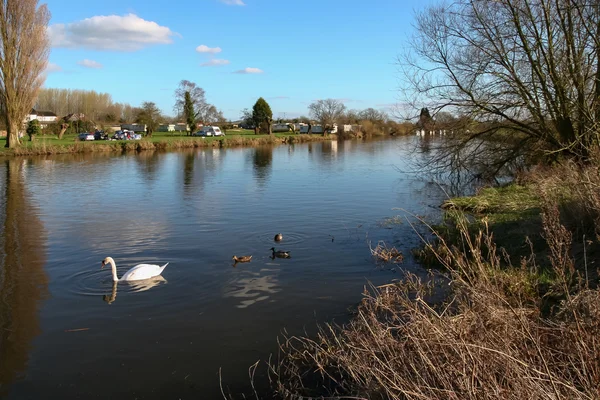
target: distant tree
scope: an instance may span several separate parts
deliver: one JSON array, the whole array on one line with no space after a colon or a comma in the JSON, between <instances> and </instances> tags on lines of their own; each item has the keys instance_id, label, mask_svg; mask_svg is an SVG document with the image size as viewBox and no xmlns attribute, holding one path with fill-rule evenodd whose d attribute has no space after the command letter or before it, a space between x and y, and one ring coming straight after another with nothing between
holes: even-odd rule
<instances>
[{"instance_id":1,"label":"distant tree","mask_svg":"<svg viewBox=\"0 0 600 400\"><path fill-rule=\"evenodd\" d=\"M358 110L351 109L346 111L345 112L343 116L341 116L340 121L345 124L354 125L359 123L361 119L360 114L361 112Z\"/></svg>"},{"instance_id":2,"label":"distant tree","mask_svg":"<svg viewBox=\"0 0 600 400\"><path fill-rule=\"evenodd\" d=\"M325 136L327 132L343 115L346 107L341 101L334 99L326 99L324 100L318 100L312 103L308 106L310 114L314 119L320 122L323 128L323 133Z\"/></svg>"},{"instance_id":3,"label":"distant tree","mask_svg":"<svg viewBox=\"0 0 600 400\"><path fill-rule=\"evenodd\" d=\"M144 102L137 117L136 122L146 125L146 135L151 137L153 132L158 128L159 123L161 116L160 110L154 102Z\"/></svg>"},{"instance_id":4,"label":"distant tree","mask_svg":"<svg viewBox=\"0 0 600 400\"><path fill-rule=\"evenodd\" d=\"M367 109L360 111L358 114L360 120L367 120L376 124L385 123L389 118L387 114L379 110L371 108L367 108Z\"/></svg>"},{"instance_id":5,"label":"distant tree","mask_svg":"<svg viewBox=\"0 0 600 400\"><path fill-rule=\"evenodd\" d=\"M422 108L420 112L420 114L419 119L417 123L417 127L421 129L431 129L434 122L432 117L431 116L429 111L428 108Z\"/></svg>"},{"instance_id":6,"label":"distant tree","mask_svg":"<svg viewBox=\"0 0 600 400\"><path fill-rule=\"evenodd\" d=\"M45 4L38 7L38 0L1 0L0 5L0 110L1 116L5 121L7 129L6 147L13 148L19 145L19 131L23 122L33 105L38 92L45 79L44 71L47 65L50 48L50 44L47 29L50 18L50 12Z\"/></svg>"},{"instance_id":7,"label":"distant tree","mask_svg":"<svg viewBox=\"0 0 600 400\"><path fill-rule=\"evenodd\" d=\"M195 116L196 116L194 108L194 103L190 92L186 91L184 95L183 115L189 129L188 133L190 136L195 127L196 120Z\"/></svg>"},{"instance_id":8,"label":"distant tree","mask_svg":"<svg viewBox=\"0 0 600 400\"><path fill-rule=\"evenodd\" d=\"M268 103L261 96L256 102L253 108L252 114L252 118L255 128L255 134L258 134L259 130L266 132L270 135L271 133L272 111Z\"/></svg>"},{"instance_id":9,"label":"distant tree","mask_svg":"<svg viewBox=\"0 0 600 400\"><path fill-rule=\"evenodd\" d=\"M212 125L218 123L219 119L223 118L222 112L217 109L214 105L208 105L202 112L199 116L201 120L202 121L207 125Z\"/></svg>"},{"instance_id":10,"label":"distant tree","mask_svg":"<svg viewBox=\"0 0 600 400\"><path fill-rule=\"evenodd\" d=\"M40 125L39 120L35 119L30 121L29 122L26 131L30 139L30 141L34 141L35 136L41 134L42 130Z\"/></svg>"},{"instance_id":11,"label":"distant tree","mask_svg":"<svg viewBox=\"0 0 600 400\"><path fill-rule=\"evenodd\" d=\"M175 106L173 109L179 118L185 117L186 93L189 93L189 99L194 106L195 116L203 111L208 105L205 94L204 89L194 83L184 79L179 84L179 85L175 91Z\"/></svg>"},{"instance_id":12,"label":"distant tree","mask_svg":"<svg viewBox=\"0 0 600 400\"><path fill-rule=\"evenodd\" d=\"M254 123L252 113L249 109L243 109L242 112L241 120L242 120L241 124L247 127L255 127Z\"/></svg>"}]
</instances>

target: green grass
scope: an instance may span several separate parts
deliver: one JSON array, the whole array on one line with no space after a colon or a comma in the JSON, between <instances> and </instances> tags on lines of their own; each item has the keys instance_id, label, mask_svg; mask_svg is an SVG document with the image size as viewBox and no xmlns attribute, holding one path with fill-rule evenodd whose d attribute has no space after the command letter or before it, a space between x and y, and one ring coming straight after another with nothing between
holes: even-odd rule
<instances>
[{"instance_id":1,"label":"green grass","mask_svg":"<svg viewBox=\"0 0 600 400\"><path fill-rule=\"evenodd\" d=\"M536 193L533 187L513 184L502 187L481 189L477 195L473 196L452 198L443 203L442 207L445 211L445 222L435 227L439 234L450 243L457 243L460 236L460 231L457 227L457 222L467 217L468 229L474 237L480 230L491 233L497 246L505 249L513 265L519 265L521 258L530 256L532 248L528 240L532 243L536 258L541 264L545 264L547 247L544 240L540 234L542 230L541 211L541 200ZM538 272L545 274L545 268ZM548 277L543 277L542 281L546 281Z\"/></svg>"},{"instance_id":2,"label":"green grass","mask_svg":"<svg viewBox=\"0 0 600 400\"><path fill-rule=\"evenodd\" d=\"M478 194L474 196L453 198L448 200L443 203L442 208L458 210L481 216L486 216L489 222L501 222L525 219L533 215L539 214L540 208L540 200L530 187L512 184L503 187L482 189Z\"/></svg>"}]
</instances>

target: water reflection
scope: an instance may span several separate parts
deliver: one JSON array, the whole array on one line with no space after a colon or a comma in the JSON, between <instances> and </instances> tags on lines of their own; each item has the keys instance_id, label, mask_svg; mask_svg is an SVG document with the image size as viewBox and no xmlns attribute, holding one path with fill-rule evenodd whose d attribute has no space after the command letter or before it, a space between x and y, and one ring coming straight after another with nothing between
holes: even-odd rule
<instances>
[{"instance_id":1,"label":"water reflection","mask_svg":"<svg viewBox=\"0 0 600 400\"><path fill-rule=\"evenodd\" d=\"M239 270L239 276L230 285L224 295L228 297L240 299L240 303L235 306L241 309L246 308L256 303L270 299L271 295L277 293L281 290L279 284L277 276L279 270L275 269L264 268L257 272L246 270Z\"/></svg>"},{"instance_id":2,"label":"water reflection","mask_svg":"<svg viewBox=\"0 0 600 400\"><path fill-rule=\"evenodd\" d=\"M254 149L251 153L254 176L255 180L259 186L264 187L268 183L272 170L273 150L273 146L262 146Z\"/></svg>"},{"instance_id":3,"label":"water reflection","mask_svg":"<svg viewBox=\"0 0 600 400\"><path fill-rule=\"evenodd\" d=\"M121 285L127 287L127 292L143 292L151 289L161 284L167 283L167 280L161 276L157 276L152 278L143 280L126 282L122 282ZM116 300L117 294L118 282L112 282L112 290L110 295L103 295L103 300L109 304L111 304Z\"/></svg>"},{"instance_id":4,"label":"water reflection","mask_svg":"<svg viewBox=\"0 0 600 400\"><path fill-rule=\"evenodd\" d=\"M154 182L157 180L158 174L160 167L160 153L156 151L144 151L136 154L135 159L141 178L142 176L146 181L148 183Z\"/></svg>"},{"instance_id":5,"label":"water reflection","mask_svg":"<svg viewBox=\"0 0 600 400\"><path fill-rule=\"evenodd\" d=\"M38 317L38 309L42 300L48 295L48 278L44 269L46 259L45 248L47 236L41 220L37 217L38 213L25 188L25 160L11 159L6 161L4 184L0 191L0 217L3 222L0 233L0 396L4 395L9 384L25 372L32 341L40 332L40 325Z\"/></svg>"},{"instance_id":6,"label":"water reflection","mask_svg":"<svg viewBox=\"0 0 600 400\"><path fill-rule=\"evenodd\" d=\"M225 158L226 153L220 149L204 149L202 150L194 150L186 151L181 159L183 160L183 183L184 195L188 198L194 195L203 192L207 183L214 179L217 171L221 169Z\"/></svg>"}]
</instances>

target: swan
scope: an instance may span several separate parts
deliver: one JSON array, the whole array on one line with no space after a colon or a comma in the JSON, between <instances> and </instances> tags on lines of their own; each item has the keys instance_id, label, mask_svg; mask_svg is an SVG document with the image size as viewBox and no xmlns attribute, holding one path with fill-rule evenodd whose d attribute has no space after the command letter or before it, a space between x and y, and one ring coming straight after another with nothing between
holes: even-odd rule
<instances>
[{"instance_id":1,"label":"swan","mask_svg":"<svg viewBox=\"0 0 600 400\"><path fill-rule=\"evenodd\" d=\"M117 276L116 266L114 261L111 257L107 257L102 261L101 268L104 268L105 264L111 264L113 279L114 282L129 281L135 281L148 279L154 277L161 275L161 274L168 264L163 265L162 267L158 265L144 264L139 264L132 268L128 271L119 279Z\"/></svg>"}]
</instances>

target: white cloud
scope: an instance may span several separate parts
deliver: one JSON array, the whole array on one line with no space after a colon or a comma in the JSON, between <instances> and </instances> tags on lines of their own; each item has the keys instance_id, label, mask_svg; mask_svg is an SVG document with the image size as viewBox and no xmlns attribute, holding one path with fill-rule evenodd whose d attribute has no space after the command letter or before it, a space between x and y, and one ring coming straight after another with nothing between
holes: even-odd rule
<instances>
[{"instance_id":1,"label":"white cloud","mask_svg":"<svg viewBox=\"0 0 600 400\"><path fill-rule=\"evenodd\" d=\"M46 73L50 73L59 72L63 71L62 67L54 63L49 62L46 68Z\"/></svg>"},{"instance_id":2,"label":"white cloud","mask_svg":"<svg viewBox=\"0 0 600 400\"><path fill-rule=\"evenodd\" d=\"M219 53L223 50L219 47L211 48L205 45L201 45L196 48L197 53L198 52L201 53L205 53L214 54Z\"/></svg>"},{"instance_id":3,"label":"white cloud","mask_svg":"<svg viewBox=\"0 0 600 400\"><path fill-rule=\"evenodd\" d=\"M103 67L103 65L98 62L91 60L87 59L83 59L85 60L78 61L77 64L86 68L99 69Z\"/></svg>"},{"instance_id":4,"label":"white cloud","mask_svg":"<svg viewBox=\"0 0 600 400\"><path fill-rule=\"evenodd\" d=\"M234 73L241 74L260 74L264 72L264 71L258 68L248 67L247 68L240 70L234 72Z\"/></svg>"},{"instance_id":5,"label":"white cloud","mask_svg":"<svg viewBox=\"0 0 600 400\"><path fill-rule=\"evenodd\" d=\"M86 48L95 50L120 51L135 51L154 44L170 44L175 33L167 27L158 25L156 22L144 20L133 13L123 16L112 15L108 16L96 16L72 23L51 25L48 30L53 47L70 48Z\"/></svg>"},{"instance_id":6,"label":"white cloud","mask_svg":"<svg viewBox=\"0 0 600 400\"><path fill-rule=\"evenodd\" d=\"M243 6L246 4L241 0L219 0L223 3L229 5L236 5Z\"/></svg>"},{"instance_id":7,"label":"white cloud","mask_svg":"<svg viewBox=\"0 0 600 400\"><path fill-rule=\"evenodd\" d=\"M212 59L207 62L200 64L202 67L215 66L221 66L230 64L230 61L225 59Z\"/></svg>"}]
</instances>

